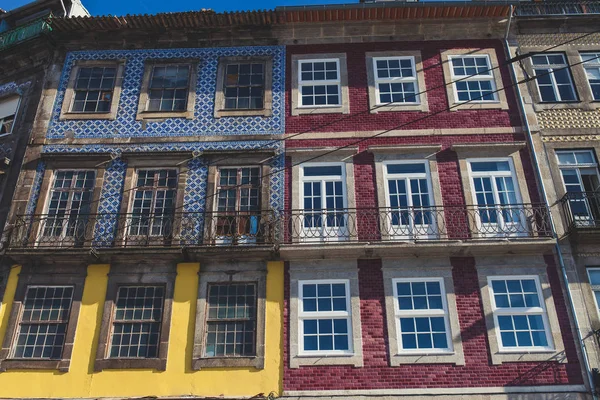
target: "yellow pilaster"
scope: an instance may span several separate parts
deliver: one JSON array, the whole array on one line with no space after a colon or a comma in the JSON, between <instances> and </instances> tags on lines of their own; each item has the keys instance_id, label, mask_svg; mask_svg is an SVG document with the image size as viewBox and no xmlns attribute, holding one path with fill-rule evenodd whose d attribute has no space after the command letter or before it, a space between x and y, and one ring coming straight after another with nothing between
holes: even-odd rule
<instances>
[{"instance_id":1,"label":"yellow pilaster","mask_svg":"<svg viewBox=\"0 0 600 400\"><path fill-rule=\"evenodd\" d=\"M18 277L21 270L21 266L16 265L11 268L6 285L4 294L0 308L0 346L3 342L4 338L7 329L13 302L18 282Z\"/></svg>"}]
</instances>

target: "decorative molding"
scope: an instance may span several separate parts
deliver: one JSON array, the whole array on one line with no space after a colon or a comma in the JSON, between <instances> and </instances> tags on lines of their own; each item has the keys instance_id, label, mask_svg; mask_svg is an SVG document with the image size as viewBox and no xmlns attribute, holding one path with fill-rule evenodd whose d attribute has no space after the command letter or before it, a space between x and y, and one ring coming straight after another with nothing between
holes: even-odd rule
<instances>
[{"instance_id":1,"label":"decorative molding","mask_svg":"<svg viewBox=\"0 0 600 400\"><path fill-rule=\"evenodd\" d=\"M544 142L568 142L591 141L600 141L600 135L562 135L558 136L541 136L541 140Z\"/></svg>"},{"instance_id":2,"label":"decorative molding","mask_svg":"<svg viewBox=\"0 0 600 400\"><path fill-rule=\"evenodd\" d=\"M80 51L68 53L64 66L47 135L48 138L64 138L68 133L76 138L136 137L181 136L246 135L283 134L285 126L285 95L284 88L285 50L284 46L245 46L247 47L217 48L130 50ZM213 118L217 70L219 58L226 56L268 56L273 58L272 113L271 117L255 116ZM199 59L193 119L177 118L167 118L148 121L137 121L136 117L146 60L153 59ZM113 60L126 59L124 76L117 114L115 120L60 120L60 115L70 75L77 60Z\"/></svg>"}]
</instances>

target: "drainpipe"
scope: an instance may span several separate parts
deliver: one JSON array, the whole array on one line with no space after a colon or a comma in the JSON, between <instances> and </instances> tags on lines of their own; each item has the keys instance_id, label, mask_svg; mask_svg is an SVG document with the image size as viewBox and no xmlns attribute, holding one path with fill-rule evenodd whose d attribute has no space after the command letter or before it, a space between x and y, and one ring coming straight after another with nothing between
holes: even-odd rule
<instances>
[{"instance_id":1,"label":"drainpipe","mask_svg":"<svg viewBox=\"0 0 600 400\"><path fill-rule=\"evenodd\" d=\"M573 300L564 260L555 227L554 220L546 194L545 184L541 174L537 153L533 139L528 118L520 89L520 85L516 84L515 87L520 110L524 118L526 135L531 151L535 170L542 193L543 200L549 212L549 217L552 233L555 239L555 247L566 290L568 301L575 324L576 331L583 358L585 370L587 374L591 392L594 400L598 400L593 383L593 378L584 340L580 328L579 321ZM509 60L513 57L508 39L514 10L514 6L511 4L509 17L504 41ZM510 71L514 82L518 82L515 70L514 63L510 63Z\"/></svg>"}]
</instances>

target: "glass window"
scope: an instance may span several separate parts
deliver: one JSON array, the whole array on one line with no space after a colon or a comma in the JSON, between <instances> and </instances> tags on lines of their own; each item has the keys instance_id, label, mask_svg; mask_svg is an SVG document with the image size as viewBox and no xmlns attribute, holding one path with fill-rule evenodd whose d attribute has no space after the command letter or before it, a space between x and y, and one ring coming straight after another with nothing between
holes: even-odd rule
<instances>
[{"instance_id":1,"label":"glass window","mask_svg":"<svg viewBox=\"0 0 600 400\"><path fill-rule=\"evenodd\" d=\"M511 277L507 278L497 277L489 277L489 283L491 288L494 317L497 330L500 334L499 340L501 349L525 348L537 349L545 349L551 347L548 337L545 307L537 277Z\"/></svg>"},{"instance_id":2,"label":"glass window","mask_svg":"<svg viewBox=\"0 0 600 400\"><path fill-rule=\"evenodd\" d=\"M348 234L347 228L346 199L345 179L343 173L343 165L329 165L325 164L316 166L301 166L301 208L303 212L303 233L306 238L328 238L345 239Z\"/></svg>"},{"instance_id":3,"label":"glass window","mask_svg":"<svg viewBox=\"0 0 600 400\"><path fill-rule=\"evenodd\" d=\"M567 195L570 210L577 225L593 225L596 221L600 221L600 197L597 192L600 190L600 175L594 152L593 150L565 150L556 152L561 174Z\"/></svg>"},{"instance_id":4,"label":"glass window","mask_svg":"<svg viewBox=\"0 0 600 400\"><path fill-rule=\"evenodd\" d=\"M536 80L540 96L542 102L562 102L577 101L577 97L566 58L563 54L558 53L552 54L536 55L532 56L533 69L537 78Z\"/></svg>"},{"instance_id":5,"label":"glass window","mask_svg":"<svg viewBox=\"0 0 600 400\"><path fill-rule=\"evenodd\" d=\"M73 293L73 286L28 286L24 300L16 337L13 349L13 358L36 359L61 359L72 303Z\"/></svg>"},{"instance_id":6,"label":"glass window","mask_svg":"<svg viewBox=\"0 0 600 400\"><path fill-rule=\"evenodd\" d=\"M110 358L157 358L164 301L164 286L122 286L118 290L114 313L110 351Z\"/></svg>"},{"instance_id":7,"label":"glass window","mask_svg":"<svg viewBox=\"0 0 600 400\"><path fill-rule=\"evenodd\" d=\"M469 101L474 102L497 102L496 85L491 67L490 59L488 55L474 55L472 56L450 56L449 59L451 66L452 76L453 80L458 80L454 84L454 89L456 93L456 98L461 102Z\"/></svg>"},{"instance_id":8,"label":"glass window","mask_svg":"<svg viewBox=\"0 0 600 400\"><path fill-rule=\"evenodd\" d=\"M172 233L173 221L173 216L175 205L177 181L177 170L170 169L166 170L137 170L137 183L133 197L132 212L129 234L137 236L139 235L162 236L168 235Z\"/></svg>"},{"instance_id":9,"label":"glass window","mask_svg":"<svg viewBox=\"0 0 600 400\"><path fill-rule=\"evenodd\" d=\"M56 171L54 177L48 200L46 221L43 225L42 235L45 237L75 237L79 239L83 239L87 226L93 190L95 183L95 171L77 171L69 170L67 171Z\"/></svg>"},{"instance_id":10,"label":"glass window","mask_svg":"<svg viewBox=\"0 0 600 400\"><path fill-rule=\"evenodd\" d=\"M108 113L110 110L116 78L116 67L81 67L78 72L74 87L74 94L71 112L90 113Z\"/></svg>"},{"instance_id":11,"label":"glass window","mask_svg":"<svg viewBox=\"0 0 600 400\"><path fill-rule=\"evenodd\" d=\"M600 313L600 268L589 268L587 269L590 285L592 290L594 294L595 302L596 300L596 305Z\"/></svg>"},{"instance_id":12,"label":"glass window","mask_svg":"<svg viewBox=\"0 0 600 400\"><path fill-rule=\"evenodd\" d=\"M581 53L581 56L586 73L588 81L592 94L594 100L600 100L600 53Z\"/></svg>"},{"instance_id":13,"label":"glass window","mask_svg":"<svg viewBox=\"0 0 600 400\"><path fill-rule=\"evenodd\" d=\"M375 75L375 86L377 94L377 104L414 103L419 103L419 99L417 77L414 57L392 57L390 58L373 58Z\"/></svg>"},{"instance_id":14,"label":"glass window","mask_svg":"<svg viewBox=\"0 0 600 400\"><path fill-rule=\"evenodd\" d=\"M349 281L344 280L334 281L299 281L299 305L300 353L352 353L351 316L349 286Z\"/></svg>"},{"instance_id":15,"label":"glass window","mask_svg":"<svg viewBox=\"0 0 600 400\"><path fill-rule=\"evenodd\" d=\"M426 350L433 351L451 351L451 341L449 333L444 287L442 279L412 279L408 280L393 280L396 307L395 311L399 335L399 350L404 351Z\"/></svg>"},{"instance_id":16,"label":"glass window","mask_svg":"<svg viewBox=\"0 0 600 400\"><path fill-rule=\"evenodd\" d=\"M425 162L412 162L410 163L391 163L386 165L387 205L389 209L385 214L390 230L390 234L396 237L410 238L434 235L436 234L435 221L435 215L432 209L433 200L430 188L429 174Z\"/></svg>"},{"instance_id":17,"label":"glass window","mask_svg":"<svg viewBox=\"0 0 600 400\"><path fill-rule=\"evenodd\" d=\"M148 94L148 102L147 111L156 111L160 112L185 111L187 107L187 101L189 86L190 65L168 65L166 66L154 66L152 70L152 74L149 85Z\"/></svg>"},{"instance_id":18,"label":"glass window","mask_svg":"<svg viewBox=\"0 0 600 400\"><path fill-rule=\"evenodd\" d=\"M224 87L225 105L225 109L229 110L248 109L262 109L264 100L264 72L265 67L264 63L236 63L234 64L227 64L225 74Z\"/></svg>"},{"instance_id":19,"label":"glass window","mask_svg":"<svg viewBox=\"0 0 600 400\"><path fill-rule=\"evenodd\" d=\"M328 59L324 60L299 60L299 80L298 84L299 94L299 104L304 107L337 106L341 105L341 91L339 59Z\"/></svg>"},{"instance_id":20,"label":"glass window","mask_svg":"<svg viewBox=\"0 0 600 400\"><path fill-rule=\"evenodd\" d=\"M17 112L20 101L20 96L13 96L6 99L0 100L0 135L11 134L14 124L15 117Z\"/></svg>"},{"instance_id":21,"label":"glass window","mask_svg":"<svg viewBox=\"0 0 600 400\"><path fill-rule=\"evenodd\" d=\"M256 352L255 346L256 338L256 318L257 300L255 283L220 283L218 284L210 284L208 290L208 306L205 353L207 357L255 356Z\"/></svg>"},{"instance_id":22,"label":"glass window","mask_svg":"<svg viewBox=\"0 0 600 400\"><path fill-rule=\"evenodd\" d=\"M470 160L469 165L472 183L474 199L477 207L476 214L479 229L481 234L489 235L524 234L528 233L528 228L524 220L524 213L520 204L520 194L512 168L512 164L507 160L492 161L488 160Z\"/></svg>"},{"instance_id":23,"label":"glass window","mask_svg":"<svg viewBox=\"0 0 600 400\"><path fill-rule=\"evenodd\" d=\"M259 167L223 167L218 170L216 210L216 232L217 238L244 238L248 239L257 236L259 230L260 214L260 201L261 183Z\"/></svg>"}]
</instances>

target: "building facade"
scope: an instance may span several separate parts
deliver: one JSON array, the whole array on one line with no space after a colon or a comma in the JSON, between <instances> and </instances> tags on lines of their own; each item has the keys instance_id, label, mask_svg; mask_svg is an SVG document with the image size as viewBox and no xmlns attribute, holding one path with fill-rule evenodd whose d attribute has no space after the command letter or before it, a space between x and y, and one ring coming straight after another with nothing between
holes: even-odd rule
<instances>
[{"instance_id":1,"label":"building facade","mask_svg":"<svg viewBox=\"0 0 600 400\"><path fill-rule=\"evenodd\" d=\"M285 298L285 342L283 392L286 397L315 399L333 396L359 400L368 396L465 398L584 398L586 390L554 248L549 216L538 187L504 43L511 10L488 5L478 14L468 5L405 4L367 5L347 17L315 7L309 19L295 17L293 44L287 45L286 206L298 238L280 251L286 263ZM285 8L286 12L302 14L306 9ZM438 18L450 14L461 18Z\"/></svg>"},{"instance_id":2,"label":"building facade","mask_svg":"<svg viewBox=\"0 0 600 400\"><path fill-rule=\"evenodd\" d=\"M551 207L563 262L576 310L579 332L593 377L597 383L600 356L598 349L598 330L600 326L597 289L600 260L599 211L600 176L598 171L598 156L600 152L598 109L598 61L596 57L599 47L596 29L598 22L597 10L600 3L593 1L574 1L520 6L514 24L513 54L533 54L516 69L519 81L529 76L539 76L536 80L520 84L527 117L548 202ZM540 55L533 53L552 48Z\"/></svg>"},{"instance_id":3,"label":"building facade","mask_svg":"<svg viewBox=\"0 0 600 400\"><path fill-rule=\"evenodd\" d=\"M0 396L8 398L243 398L346 399L416 397L493 399L588 398L586 362L578 351L578 339L563 284L550 211L536 177L536 167L504 37L514 29L511 6L505 2L435 3L386 2L337 6L281 7L276 10L219 14L211 11L118 17L53 18L51 38L58 45L49 62L4 235L10 274L0 310Z\"/></svg>"},{"instance_id":4,"label":"building facade","mask_svg":"<svg viewBox=\"0 0 600 400\"><path fill-rule=\"evenodd\" d=\"M45 101L39 110L12 206L6 255L13 263L2 308L2 347L0 361L2 396L16 398L64 398L174 396L261 398L281 390L280 332L283 301L283 263L275 258L274 212L283 208L283 181L284 85L285 50L268 37L270 23L252 19L252 13L239 14L236 21L227 24L228 17L208 11L170 15L171 20L188 21L198 38L184 37L174 41L177 29L166 29L165 15L128 17L128 27L118 18L73 18L53 20L52 37L65 52L56 52L44 86ZM247 40L232 46L233 38L246 36Z\"/></svg>"}]
</instances>

